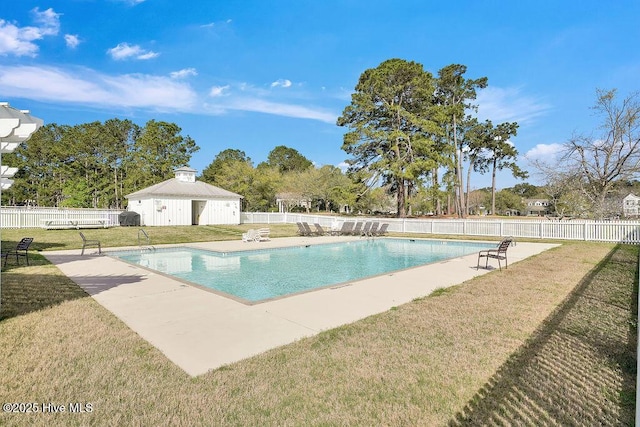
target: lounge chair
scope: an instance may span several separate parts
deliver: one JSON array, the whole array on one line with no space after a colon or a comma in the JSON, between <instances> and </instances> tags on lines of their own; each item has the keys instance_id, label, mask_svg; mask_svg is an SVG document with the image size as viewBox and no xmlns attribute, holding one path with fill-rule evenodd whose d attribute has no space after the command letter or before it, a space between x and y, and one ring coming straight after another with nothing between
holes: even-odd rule
<instances>
[{"instance_id":1,"label":"lounge chair","mask_svg":"<svg viewBox=\"0 0 640 427\"><path fill-rule=\"evenodd\" d=\"M297 222L296 224L298 228L298 234L301 236L307 236L309 235L307 231L303 225L302 222Z\"/></svg>"},{"instance_id":2,"label":"lounge chair","mask_svg":"<svg viewBox=\"0 0 640 427\"><path fill-rule=\"evenodd\" d=\"M373 222L371 225L370 230L369 228L368 236L372 237L376 235L378 231L379 223L380 222Z\"/></svg>"},{"instance_id":3,"label":"lounge chair","mask_svg":"<svg viewBox=\"0 0 640 427\"><path fill-rule=\"evenodd\" d=\"M513 243L513 238L509 237L504 239L499 243L497 247L493 249L483 250L479 252L478 257L477 270L479 267L481 258L486 258L485 268L488 268L488 262L490 258L498 260L499 266L500 271L501 269L501 260L505 260L505 268L508 268L507 253L508 248Z\"/></svg>"},{"instance_id":4,"label":"lounge chair","mask_svg":"<svg viewBox=\"0 0 640 427\"><path fill-rule=\"evenodd\" d=\"M79 231L79 234L83 240L83 244L81 252L81 256L84 255L85 248L90 247L97 247L98 249L98 254L101 254L101 242L97 240L87 240L83 233Z\"/></svg>"},{"instance_id":5,"label":"lounge chair","mask_svg":"<svg viewBox=\"0 0 640 427\"><path fill-rule=\"evenodd\" d=\"M4 258L4 264L5 268L9 257L15 255L16 259L16 264L19 265L19 257L25 256L26 261L26 265L29 265L28 251L29 245L33 242L34 238L22 238L14 250L2 254L2 258Z\"/></svg>"},{"instance_id":6,"label":"lounge chair","mask_svg":"<svg viewBox=\"0 0 640 427\"><path fill-rule=\"evenodd\" d=\"M352 231L355 224L354 222L350 221L345 221L342 225L341 229L338 232L339 235L350 235Z\"/></svg>"},{"instance_id":7,"label":"lounge chair","mask_svg":"<svg viewBox=\"0 0 640 427\"><path fill-rule=\"evenodd\" d=\"M307 222L302 222L302 225L304 229L306 234L304 235L308 236L312 236L315 234Z\"/></svg>"},{"instance_id":8,"label":"lounge chair","mask_svg":"<svg viewBox=\"0 0 640 427\"><path fill-rule=\"evenodd\" d=\"M314 223L314 226L316 230L315 234L316 234L319 236L327 235L328 233L324 229L319 223Z\"/></svg>"},{"instance_id":9,"label":"lounge chair","mask_svg":"<svg viewBox=\"0 0 640 427\"><path fill-rule=\"evenodd\" d=\"M361 233L363 225L363 222L357 222L354 227L352 231L351 230L350 235L358 236Z\"/></svg>"},{"instance_id":10,"label":"lounge chair","mask_svg":"<svg viewBox=\"0 0 640 427\"><path fill-rule=\"evenodd\" d=\"M270 229L268 228L262 228L255 231L255 240L256 242L263 241L269 241L270 239Z\"/></svg>"},{"instance_id":11,"label":"lounge chair","mask_svg":"<svg viewBox=\"0 0 640 427\"><path fill-rule=\"evenodd\" d=\"M372 225L372 223L368 221L368 222L365 223L363 228L360 234L362 236L368 236Z\"/></svg>"},{"instance_id":12,"label":"lounge chair","mask_svg":"<svg viewBox=\"0 0 640 427\"><path fill-rule=\"evenodd\" d=\"M242 241L245 242L250 242L255 241L256 232L254 229L250 229L246 231L248 232L242 234Z\"/></svg>"},{"instance_id":13,"label":"lounge chair","mask_svg":"<svg viewBox=\"0 0 640 427\"><path fill-rule=\"evenodd\" d=\"M387 234L387 229L389 225L388 223L384 223L374 232L376 233L372 233L372 236L379 237Z\"/></svg>"}]
</instances>

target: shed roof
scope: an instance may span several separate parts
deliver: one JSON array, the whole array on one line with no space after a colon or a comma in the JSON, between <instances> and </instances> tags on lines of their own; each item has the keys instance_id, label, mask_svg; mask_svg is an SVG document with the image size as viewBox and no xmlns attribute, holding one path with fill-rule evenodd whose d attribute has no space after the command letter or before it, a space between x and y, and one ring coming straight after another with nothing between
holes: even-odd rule
<instances>
[{"instance_id":1,"label":"shed roof","mask_svg":"<svg viewBox=\"0 0 640 427\"><path fill-rule=\"evenodd\" d=\"M189 182L180 181L180 180L173 178L124 196L129 199L157 196L173 197L196 198L208 199L217 198L242 198L243 196L223 189L201 181Z\"/></svg>"}]
</instances>

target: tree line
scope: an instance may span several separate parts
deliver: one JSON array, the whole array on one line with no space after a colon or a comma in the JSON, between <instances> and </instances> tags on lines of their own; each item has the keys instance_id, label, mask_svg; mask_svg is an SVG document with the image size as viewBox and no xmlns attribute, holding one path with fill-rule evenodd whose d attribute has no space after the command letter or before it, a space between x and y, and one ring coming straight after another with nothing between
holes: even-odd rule
<instances>
[{"instance_id":1,"label":"tree line","mask_svg":"<svg viewBox=\"0 0 640 427\"><path fill-rule=\"evenodd\" d=\"M337 120L337 125L345 128L342 147L348 157L346 171L330 165L318 167L296 150L283 145L275 147L264 161L256 165L241 149L231 148L221 151L202 172L199 179L245 196L243 209L250 211L274 211L278 194L288 209L299 209L298 200L310 200L314 210L339 211L345 207L356 213L394 212L401 217L413 214L457 214L461 218L475 212L482 203L490 213L518 210L523 197L548 198L555 212L561 215L603 217L620 212L620 195L634 186L640 171L640 95L634 92L619 102L615 90L598 90L594 110L602 121L594 132L584 135L574 135L565 143L554 161L536 162L535 167L547 182L542 188L522 184L497 192L496 172L507 168L518 179L529 175L516 164L518 153L512 141L517 134L518 124L513 122L495 124L488 120L481 122L475 117L476 90L487 87L488 78L467 79L465 65L451 64L432 74L419 63L398 59L390 59L362 73L347 106ZM172 177L174 169L188 164L191 157L200 147L175 124L152 120L141 127L128 120L112 119L73 126L50 124L39 129L28 142L13 153L3 156L3 164L20 168L13 186L2 194L3 205L32 204L39 206L125 208L124 195ZM492 174L491 188L472 191L472 171Z\"/></svg>"},{"instance_id":2,"label":"tree line","mask_svg":"<svg viewBox=\"0 0 640 427\"><path fill-rule=\"evenodd\" d=\"M191 157L199 148L193 139L180 135L181 130L176 124L152 120L141 127L128 120L111 119L104 122L94 122L72 126L68 125L49 124L42 127L25 143L12 153L3 156L3 164L20 168L11 188L2 192L3 205L26 205L42 206L122 209L125 205L124 195L171 177L175 168L187 164Z\"/></svg>"}]
</instances>

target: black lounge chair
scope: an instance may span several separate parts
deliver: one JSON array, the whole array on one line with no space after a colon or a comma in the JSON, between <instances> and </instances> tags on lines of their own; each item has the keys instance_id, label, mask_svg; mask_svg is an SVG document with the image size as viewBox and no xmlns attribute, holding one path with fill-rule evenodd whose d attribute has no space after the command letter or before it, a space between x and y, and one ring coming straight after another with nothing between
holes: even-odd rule
<instances>
[{"instance_id":1,"label":"black lounge chair","mask_svg":"<svg viewBox=\"0 0 640 427\"><path fill-rule=\"evenodd\" d=\"M369 230L368 235L368 236L372 237L376 235L377 235L379 224L379 222L373 222Z\"/></svg>"},{"instance_id":2,"label":"black lounge chair","mask_svg":"<svg viewBox=\"0 0 640 427\"><path fill-rule=\"evenodd\" d=\"M85 248L90 247L97 247L98 249L98 254L101 254L101 242L97 240L87 240L83 233L79 232L80 235L83 241L82 251L81 252L81 256L84 255Z\"/></svg>"},{"instance_id":3,"label":"black lounge chair","mask_svg":"<svg viewBox=\"0 0 640 427\"><path fill-rule=\"evenodd\" d=\"M501 269L501 260L505 260L505 268L508 268L507 253L508 248L513 243L513 238L509 237L504 239L499 243L497 247L493 249L483 250L479 252L478 257L477 270L479 267L481 257L482 258L486 258L485 268L488 268L488 262L490 258L498 260L499 266L500 271Z\"/></svg>"},{"instance_id":4,"label":"black lounge chair","mask_svg":"<svg viewBox=\"0 0 640 427\"><path fill-rule=\"evenodd\" d=\"M364 225L362 230L360 234L362 236L367 236L369 235L372 224L371 222L367 221Z\"/></svg>"},{"instance_id":5,"label":"black lounge chair","mask_svg":"<svg viewBox=\"0 0 640 427\"><path fill-rule=\"evenodd\" d=\"M308 236L312 236L315 234L307 222L302 222L302 225L304 229L306 234L304 235Z\"/></svg>"},{"instance_id":6,"label":"black lounge chair","mask_svg":"<svg viewBox=\"0 0 640 427\"><path fill-rule=\"evenodd\" d=\"M363 227L363 222L357 222L354 227L353 229L350 233L350 235L358 236L361 232Z\"/></svg>"},{"instance_id":7,"label":"black lounge chair","mask_svg":"<svg viewBox=\"0 0 640 427\"><path fill-rule=\"evenodd\" d=\"M15 249L9 252L1 254L4 259L4 264L5 268L9 257L15 255L16 259L16 264L19 265L19 257L25 257L26 261L26 265L29 265L28 251L29 245L33 242L34 238L22 238L18 244L17 244Z\"/></svg>"},{"instance_id":8,"label":"black lounge chair","mask_svg":"<svg viewBox=\"0 0 640 427\"><path fill-rule=\"evenodd\" d=\"M376 230L372 230L371 235L375 237L383 236L383 235L387 234L387 229L389 225L388 223L384 223Z\"/></svg>"},{"instance_id":9,"label":"black lounge chair","mask_svg":"<svg viewBox=\"0 0 640 427\"><path fill-rule=\"evenodd\" d=\"M327 235L328 234L324 229L319 223L314 223L314 226L316 230L315 234L316 234L319 236Z\"/></svg>"},{"instance_id":10,"label":"black lounge chair","mask_svg":"<svg viewBox=\"0 0 640 427\"><path fill-rule=\"evenodd\" d=\"M338 232L339 235L350 235L352 232L355 223L351 221L345 221L342 225L341 229Z\"/></svg>"},{"instance_id":11,"label":"black lounge chair","mask_svg":"<svg viewBox=\"0 0 640 427\"><path fill-rule=\"evenodd\" d=\"M302 222L297 222L298 232L299 235L302 236L309 236L311 235L311 231L308 226L308 224L306 228Z\"/></svg>"}]
</instances>

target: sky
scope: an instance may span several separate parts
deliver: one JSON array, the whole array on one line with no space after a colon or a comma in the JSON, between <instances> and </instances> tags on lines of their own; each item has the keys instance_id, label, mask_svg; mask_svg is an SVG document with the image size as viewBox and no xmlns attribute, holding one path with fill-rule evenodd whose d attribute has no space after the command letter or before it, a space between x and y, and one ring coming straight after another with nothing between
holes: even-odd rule
<instances>
[{"instance_id":1,"label":"sky","mask_svg":"<svg viewBox=\"0 0 640 427\"><path fill-rule=\"evenodd\" d=\"M488 87L477 93L478 117L495 123L518 121L518 135L511 140L520 154L518 164L532 175L526 182L541 186L543 179L531 168L531 160L548 158L573 135L596 132L599 122L591 107L596 103L596 89L617 89L620 98L640 89L640 1L636 0L503 0L460 0L456 1L408 0L196 0L178 2L174 0L22 0L0 2L0 100L50 123L73 125L116 118L130 120L142 126L149 120L173 122L182 129L181 134L193 138L200 148L188 165L202 172L221 151L229 148L243 150L255 165L266 160L268 153L279 144L296 149L317 166L326 165L343 166L348 156L341 148L346 129L335 124L347 104L362 72L394 57L417 62L434 75L450 63L467 65L466 78L488 77ZM498 175L497 188L507 188L520 182L504 171ZM472 189L491 185L489 174L472 178Z\"/></svg>"}]
</instances>

